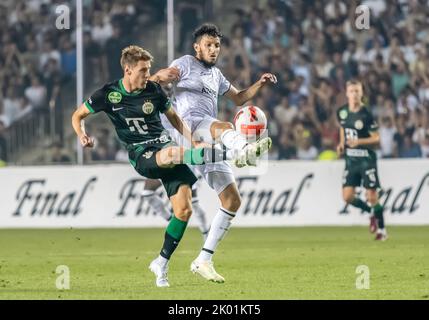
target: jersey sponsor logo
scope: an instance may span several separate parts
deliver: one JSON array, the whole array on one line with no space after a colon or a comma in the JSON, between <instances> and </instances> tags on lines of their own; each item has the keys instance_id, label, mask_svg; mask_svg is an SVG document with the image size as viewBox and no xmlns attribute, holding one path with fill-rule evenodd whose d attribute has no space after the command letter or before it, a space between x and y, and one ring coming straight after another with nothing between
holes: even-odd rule
<instances>
[{"instance_id":1,"label":"jersey sponsor logo","mask_svg":"<svg viewBox=\"0 0 429 320\"><path fill-rule=\"evenodd\" d=\"M120 102L121 102L122 98L122 97L121 93L114 91L113 91L108 94L108 100L112 103L116 104Z\"/></svg>"},{"instance_id":2,"label":"jersey sponsor logo","mask_svg":"<svg viewBox=\"0 0 429 320\"><path fill-rule=\"evenodd\" d=\"M203 87L201 92L204 93L208 94L215 98L217 97L217 92L214 90L208 87Z\"/></svg>"},{"instance_id":3,"label":"jersey sponsor logo","mask_svg":"<svg viewBox=\"0 0 429 320\"><path fill-rule=\"evenodd\" d=\"M112 107L112 111L117 111L122 109L125 107L120 107L118 108Z\"/></svg>"},{"instance_id":4,"label":"jersey sponsor logo","mask_svg":"<svg viewBox=\"0 0 429 320\"><path fill-rule=\"evenodd\" d=\"M142 145L153 144L162 143L166 143L171 141L170 137L167 135L161 135L161 136L156 138L140 142L131 144L134 145Z\"/></svg>"},{"instance_id":5,"label":"jersey sponsor logo","mask_svg":"<svg viewBox=\"0 0 429 320\"><path fill-rule=\"evenodd\" d=\"M344 119L343 120L347 118L348 117L348 113L347 110L341 110L339 113L339 115L340 119Z\"/></svg>"},{"instance_id":6,"label":"jersey sponsor logo","mask_svg":"<svg viewBox=\"0 0 429 320\"><path fill-rule=\"evenodd\" d=\"M362 129L364 125L362 121L363 120L357 120L354 124L354 125L357 130L361 130Z\"/></svg>"},{"instance_id":7,"label":"jersey sponsor logo","mask_svg":"<svg viewBox=\"0 0 429 320\"><path fill-rule=\"evenodd\" d=\"M150 114L152 113L154 109L154 105L150 102L152 101L146 101L142 106L142 111L146 114Z\"/></svg>"}]
</instances>

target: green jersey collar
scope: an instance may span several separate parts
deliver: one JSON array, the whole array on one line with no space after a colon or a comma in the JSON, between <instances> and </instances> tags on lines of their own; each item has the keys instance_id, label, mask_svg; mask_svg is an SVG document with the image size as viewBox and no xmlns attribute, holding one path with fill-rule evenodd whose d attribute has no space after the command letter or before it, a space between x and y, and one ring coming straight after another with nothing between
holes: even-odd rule
<instances>
[{"instance_id":1,"label":"green jersey collar","mask_svg":"<svg viewBox=\"0 0 429 320\"><path fill-rule=\"evenodd\" d=\"M123 84L123 79L122 77L119 81L119 85L120 91L123 95L132 96L134 96L139 94L144 90L142 89L135 91L131 92L127 92Z\"/></svg>"}]
</instances>

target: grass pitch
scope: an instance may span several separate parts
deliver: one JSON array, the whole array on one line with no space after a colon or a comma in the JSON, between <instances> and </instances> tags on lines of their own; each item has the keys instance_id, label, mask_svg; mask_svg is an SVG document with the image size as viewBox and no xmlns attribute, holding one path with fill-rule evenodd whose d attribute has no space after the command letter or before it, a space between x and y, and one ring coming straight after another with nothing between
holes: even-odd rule
<instances>
[{"instance_id":1,"label":"grass pitch","mask_svg":"<svg viewBox=\"0 0 429 320\"><path fill-rule=\"evenodd\" d=\"M215 268L227 279L224 284L210 283L189 271L191 261L197 256L203 240L197 229L189 228L171 261L169 276L171 288L156 288L154 281L154 276L148 269L149 262L158 255L163 239L164 229L112 229L0 230L0 299L229 299L419 299L429 299L429 226L419 227L389 227L389 239L385 242L375 242L366 227L247 228L232 228L215 255ZM59 265L66 265L70 272L70 290L60 290L56 289L56 279L62 275L55 272ZM361 274L356 272L356 268L362 264L369 268L369 289L356 289L356 281Z\"/></svg>"}]
</instances>

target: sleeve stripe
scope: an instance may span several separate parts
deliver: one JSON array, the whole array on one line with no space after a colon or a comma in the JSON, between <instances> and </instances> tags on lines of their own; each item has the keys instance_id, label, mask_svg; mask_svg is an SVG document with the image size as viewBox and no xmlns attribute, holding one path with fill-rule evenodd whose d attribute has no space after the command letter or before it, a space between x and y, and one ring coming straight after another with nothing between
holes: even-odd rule
<instances>
[{"instance_id":1,"label":"sleeve stripe","mask_svg":"<svg viewBox=\"0 0 429 320\"><path fill-rule=\"evenodd\" d=\"M171 100L168 100L165 105L164 111L161 112L164 113L168 111L170 109L172 105Z\"/></svg>"},{"instance_id":2,"label":"sleeve stripe","mask_svg":"<svg viewBox=\"0 0 429 320\"><path fill-rule=\"evenodd\" d=\"M85 105L91 113L95 113L95 112L88 102L89 101L85 101L84 103Z\"/></svg>"},{"instance_id":3,"label":"sleeve stripe","mask_svg":"<svg viewBox=\"0 0 429 320\"><path fill-rule=\"evenodd\" d=\"M227 90L223 93L222 92L222 97L224 95L229 91L231 87L231 83L230 83Z\"/></svg>"}]
</instances>

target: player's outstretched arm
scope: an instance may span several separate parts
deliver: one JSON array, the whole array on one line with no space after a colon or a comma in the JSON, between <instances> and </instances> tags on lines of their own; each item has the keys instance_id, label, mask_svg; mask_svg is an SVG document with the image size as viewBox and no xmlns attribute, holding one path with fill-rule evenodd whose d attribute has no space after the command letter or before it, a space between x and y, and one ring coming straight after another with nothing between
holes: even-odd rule
<instances>
[{"instance_id":1,"label":"player's outstretched arm","mask_svg":"<svg viewBox=\"0 0 429 320\"><path fill-rule=\"evenodd\" d=\"M180 72L178 68L176 67L171 67L163 69L162 69L157 72L148 79L155 82L156 82L163 86L164 86L178 80Z\"/></svg>"},{"instance_id":2,"label":"player's outstretched arm","mask_svg":"<svg viewBox=\"0 0 429 320\"><path fill-rule=\"evenodd\" d=\"M237 106L240 106L254 97L262 87L268 84L273 84L277 83L277 79L275 75L270 73L264 73L259 80L246 89L242 90L239 90L232 85L229 90L225 94L225 96L232 100Z\"/></svg>"},{"instance_id":3,"label":"player's outstretched arm","mask_svg":"<svg viewBox=\"0 0 429 320\"><path fill-rule=\"evenodd\" d=\"M88 136L85 132L84 124L82 120L88 116L91 112L88 109L85 104L83 104L73 113L72 118L72 125L83 147L92 147L94 146L94 142L92 138Z\"/></svg>"}]
</instances>

